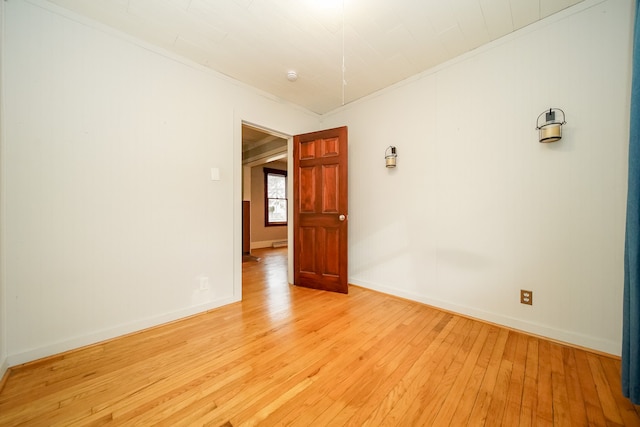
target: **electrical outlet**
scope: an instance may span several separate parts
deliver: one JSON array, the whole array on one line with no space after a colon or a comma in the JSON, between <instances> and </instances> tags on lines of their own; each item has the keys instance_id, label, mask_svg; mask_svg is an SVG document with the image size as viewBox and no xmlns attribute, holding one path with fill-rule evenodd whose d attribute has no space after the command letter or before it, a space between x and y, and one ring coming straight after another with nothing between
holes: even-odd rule
<instances>
[{"instance_id":1,"label":"electrical outlet","mask_svg":"<svg viewBox=\"0 0 640 427\"><path fill-rule=\"evenodd\" d=\"M521 304L532 305L533 293L532 291L528 290L521 290L520 295L520 300Z\"/></svg>"},{"instance_id":2,"label":"electrical outlet","mask_svg":"<svg viewBox=\"0 0 640 427\"><path fill-rule=\"evenodd\" d=\"M205 291L205 290L209 290L209 278L207 277L200 277L200 290Z\"/></svg>"}]
</instances>

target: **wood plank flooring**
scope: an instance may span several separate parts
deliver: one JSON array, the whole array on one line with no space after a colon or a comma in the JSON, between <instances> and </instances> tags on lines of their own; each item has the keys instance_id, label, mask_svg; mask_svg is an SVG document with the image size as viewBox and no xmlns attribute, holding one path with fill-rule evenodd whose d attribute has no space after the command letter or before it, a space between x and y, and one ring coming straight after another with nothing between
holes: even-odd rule
<instances>
[{"instance_id":1,"label":"wood plank flooring","mask_svg":"<svg viewBox=\"0 0 640 427\"><path fill-rule=\"evenodd\" d=\"M286 280L286 248L254 252L262 260L243 264L244 300L194 317L12 369L0 396L0 426L63 426L88 425L245 426L256 425L335 426L640 426L640 410L621 395L619 360L569 347L352 286L348 296L288 286Z\"/></svg>"}]
</instances>

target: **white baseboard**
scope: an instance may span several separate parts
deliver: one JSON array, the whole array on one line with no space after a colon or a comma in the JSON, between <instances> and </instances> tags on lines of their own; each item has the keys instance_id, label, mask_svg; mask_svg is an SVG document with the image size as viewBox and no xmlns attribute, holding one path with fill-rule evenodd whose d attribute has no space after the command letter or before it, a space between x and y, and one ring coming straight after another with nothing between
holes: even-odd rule
<instances>
[{"instance_id":1,"label":"white baseboard","mask_svg":"<svg viewBox=\"0 0 640 427\"><path fill-rule=\"evenodd\" d=\"M350 281L348 283L379 292L403 298L477 319L558 341L617 356L621 356L621 343L590 336L574 332L554 328L544 325L502 315L497 313L489 312L471 307L459 305L448 301L444 301L382 285L365 281Z\"/></svg>"},{"instance_id":2,"label":"white baseboard","mask_svg":"<svg viewBox=\"0 0 640 427\"><path fill-rule=\"evenodd\" d=\"M3 373L8 368L65 352L71 350L94 344L128 334L140 331L184 318L239 301L240 299L236 297L230 297L213 301L205 304L194 306L181 310L137 321L96 332L80 337L67 340L16 354L9 355L2 365Z\"/></svg>"},{"instance_id":3,"label":"white baseboard","mask_svg":"<svg viewBox=\"0 0 640 427\"><path fill-rule=\"evenodd\" d=\"M288 239L284 238L286 239L278 239L263 241L255 242L251 242L251 246L250 244L251 249L270 248L272 248L274 243L283 241Z\"/></svg>"},{"instance_id":4,"label":"white baseboard","mask_svg":"<svg viewBox=\"0 0 640 427\"><path fill-rule=\"evenodd\" d=\"M0 384L2 381L2 379L6 373L9 367L8 359L5 356L0 362Z\"/></svg>"}]
</instances>

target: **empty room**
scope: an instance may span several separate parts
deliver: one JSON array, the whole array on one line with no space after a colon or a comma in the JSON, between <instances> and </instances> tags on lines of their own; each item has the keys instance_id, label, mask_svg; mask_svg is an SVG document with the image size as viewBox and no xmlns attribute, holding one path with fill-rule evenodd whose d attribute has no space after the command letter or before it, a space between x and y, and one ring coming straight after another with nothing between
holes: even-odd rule
<instances>
[{"instance_id":1,"label":"empty room","mask_svg":"<svg viewBox=\"0 0 640 427\"><path fill-rule=\"evenodd\" d=\"M640 426L640 58L636 0L4 0L0 12L0 426L99 425L249 425Z\"/></svg>"}]
</instances>

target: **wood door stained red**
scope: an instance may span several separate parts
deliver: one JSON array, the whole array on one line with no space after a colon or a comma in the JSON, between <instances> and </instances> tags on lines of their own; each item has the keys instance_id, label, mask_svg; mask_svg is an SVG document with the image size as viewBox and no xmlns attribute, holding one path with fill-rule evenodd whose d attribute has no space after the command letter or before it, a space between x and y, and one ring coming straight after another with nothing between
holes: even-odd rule
<instances>
[{"instance_id":1,"label":"wood door stained red","mask_svg":"<svg viewBox=\"0 0 640 427\"><path fill-rule=\"evenodd\" d=\"M338 128L294 136L294 281L295 285L343 293L348 293L347 275L348 267L347 246L348 226L347 167L348 155L347 127Z\"/></svg>"}]
</instances>

